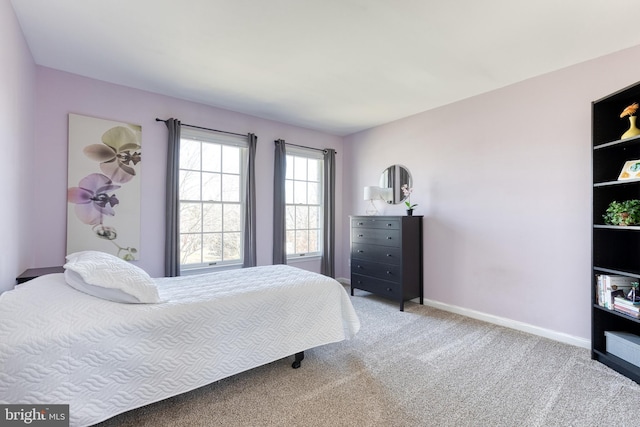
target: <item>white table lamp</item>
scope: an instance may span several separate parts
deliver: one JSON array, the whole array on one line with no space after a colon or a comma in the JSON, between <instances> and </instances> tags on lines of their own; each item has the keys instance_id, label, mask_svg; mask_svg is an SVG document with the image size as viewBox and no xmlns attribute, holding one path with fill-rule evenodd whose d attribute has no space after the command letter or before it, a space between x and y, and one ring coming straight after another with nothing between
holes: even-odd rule
<instances>
[{"instance_id":1,"label":"white table lamp","mask_svg":"<svg viewBox=\"0 0 640 427\"><path fill-rule=\"evenodd\" d=\"M374 186L365 186L364 189L364 200L369 200L370 204L366 211L366 215L377 215L378 211L373 201L380 198L380 187Z\"/></svg>"}]
</instances>

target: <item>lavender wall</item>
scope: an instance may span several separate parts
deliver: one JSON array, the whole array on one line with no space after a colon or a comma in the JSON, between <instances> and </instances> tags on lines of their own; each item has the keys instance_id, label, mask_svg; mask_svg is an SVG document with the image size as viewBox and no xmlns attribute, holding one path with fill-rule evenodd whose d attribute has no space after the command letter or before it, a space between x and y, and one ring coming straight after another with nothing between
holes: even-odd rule
<instances>
[{"instance_id":1,"label":"lavender wall","mask_svg":"<svg viewBox=\"0 0 640 427\"><path fill-rule=\"evenodd\" d=\"M32 209L34 266L59 265L64 262L66 235L66 213L68 114L72 113L142 125L143 163L141 186L142 195L140 259L137 264L154 277L163 276L164 218L164 193L167 131L164 123L156 122L155 118L178 118L184 123L242 133L254 132L258 137L256 176L258 214L257 223L258 265L272 264L273 141L280 137L291 143L320 148L335 148L338 152L337 185L342 188L342 138L229 111L90 79L42 67L37 67L37 104L35 118L35 138L37 150L33 169L36 182L43 183L36 187ZM300 265L305 268L318 271L318 261ZM337 202L337 214L342 215L341 202ZM340 248L338 258L341 263L344 258Z\"/></svg>"},{"instance_id":2,"label":"lavender wall","mask_svg":"<svg viewBox=\"0 0 640 427\"><path fill-rule=\"evenodd\" d=\"M392 163L405 164L413 175L415 188L411 202L419 204L416 214L425 215L425 298L439 302L513 320L587 339L590 335L590 227L591 197L590 102L635 82L640 74L640 46L632 49L535 78L498 90L349 136L345 140L345 159L350 165L344 176L348 191L345 195L345 209L362 214L366 207L360 196L364 185L375 185L382 170ZM386 213L404 214L402 207L393 206ZM346 236L341 245L349 245Z\"/></svg>"},{"instance_id":3,"label":"lavender wall","mask_svg":"<svg viewBox=\"0 0 640 427\"><path fill-rule=\"evenodd\" d=\"M33 136L33 123L35 92L35 66L9 1L1 0L0 5L0 62L0 113L3 123L0 127L0 148L3 160L0 170L0 180L3 184L2 189L2 207L0 215L2 249L0 251L0 292L13 288L16 276L32 262L30 241L31 231L28 214L33 209L42 207L33 204L33 189L34 179L31 161L34 153Z\"/></svg>"}]
</instances>

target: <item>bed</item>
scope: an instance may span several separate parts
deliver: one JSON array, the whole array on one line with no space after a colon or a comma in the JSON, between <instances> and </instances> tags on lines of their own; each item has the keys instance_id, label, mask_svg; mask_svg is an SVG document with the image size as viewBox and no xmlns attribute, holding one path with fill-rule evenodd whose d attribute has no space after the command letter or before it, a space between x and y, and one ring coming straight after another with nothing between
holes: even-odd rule
<instances>
[{"instance_id":1,"label":"bed","mask_svg":"<svg viewBox=\"0 0 640 427\"><path fill-rule=\"evenodd\" d=\"M325 276L284 265L249 268L194 276L152 279L160 302L144 304L119 303L89 295L70 286L63 273L46 275L22 284L0 296L0 403L70 404L70 425L75 426L91 425L123 412L179 394L256 367L297 354L295 362L299 365L305 350L351 338L359 331L360 323L346 292L340 283Z\"/></svg>"}]
</instances>

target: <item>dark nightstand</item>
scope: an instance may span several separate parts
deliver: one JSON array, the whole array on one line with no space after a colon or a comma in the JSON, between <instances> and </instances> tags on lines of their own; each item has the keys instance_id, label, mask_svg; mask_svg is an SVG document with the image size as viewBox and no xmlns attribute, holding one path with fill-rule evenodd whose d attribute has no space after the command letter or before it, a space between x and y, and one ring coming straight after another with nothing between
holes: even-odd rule
<instances>
[{"instance_id":1,"label":"dark nightstand","mask_svg":"<svg viewBox=\"0 0 640 427\"><path fill-rule=\"evenodd\" d=\"M27 269L16 278L17 284L20 284L40 276L47 274L60 273L64 273L64 268L61 266L54 266L56 267L33 268Z\"/></svg>"}]
</instances>

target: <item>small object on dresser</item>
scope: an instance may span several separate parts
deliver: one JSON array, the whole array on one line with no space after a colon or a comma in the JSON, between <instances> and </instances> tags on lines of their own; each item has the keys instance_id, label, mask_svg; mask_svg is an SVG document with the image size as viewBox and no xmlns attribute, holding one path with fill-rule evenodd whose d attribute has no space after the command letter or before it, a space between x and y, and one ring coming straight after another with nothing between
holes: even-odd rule
<instances>
[{"instance_id":1,"label":"small object on dresser","mask_svg":"<svg viewBox=\"0 0 640 427\"><path fill-rule=\"evenodd\" d=\"M411 204L411 193L413 192L413 188L409 188L407 184L402 184L401 189L405 198L406 198L405 202L404 202L407 208L407 213L408 217L413 215L413 211L416 206L419 206L416 204Z\"/></svg>"}]
</instances>

